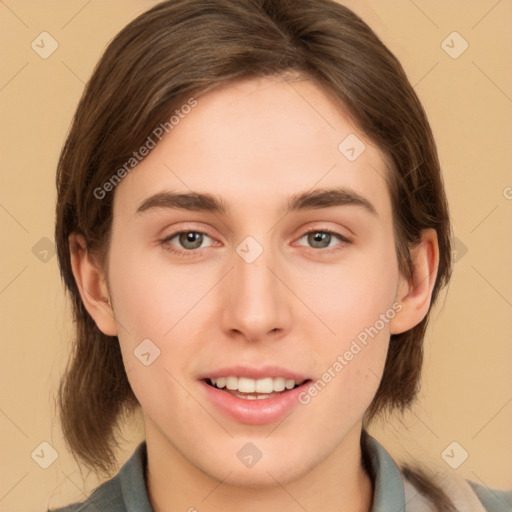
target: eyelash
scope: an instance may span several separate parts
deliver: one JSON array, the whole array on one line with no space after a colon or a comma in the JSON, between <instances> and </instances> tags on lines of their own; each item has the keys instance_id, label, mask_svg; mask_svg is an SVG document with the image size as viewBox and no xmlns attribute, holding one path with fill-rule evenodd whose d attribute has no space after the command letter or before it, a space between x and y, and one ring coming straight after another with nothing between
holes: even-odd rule
<instances>
[{"instance_id":1,"label":"eyelash","mask_svg":"<svg viewBox=\"0 0 512 512\"><path fill-rule=\"evenodd\" d=\"M214 240L209 234L204 231L189 229L183 230L177 231L160 241L165 249L172 253L176 254L180 256L189 257L195 257L198 253L198 249L188 250L182 249L178 249L170 243L172 239L181 234L191 233L195 233L205 235Z\"/></svg>"},{"instance_id":2,"label":"eyelash","mask_svg":"<svg viewBox=\"0 0 512 512\"><path fill-rule=\"evenodd\" d=\"M186 249L178 249L170 243L172 239L181 234L190 233L195 233L207 236L214 241L214 238L204 231L189 229L191 230L179 230L159 241L169 252L186 257L194 257L198 255L198 249L184 250ZM345 246L351 244L352 240L341 234L335 231L327 229L310 229L301 235L298 240L299 240L311 233L326 233L335 237L341 242L332 248L327 248L317 249L310 247L308 248L318 253L332 253L341 249Z\"/></svg>"},{"instance_id":3,"label":"eyelash","mask_svg":"<svg viewBox=\"0 0 512 512\"><path fill-rule=\"evenodd\" d=\"M303 233L299 238L299 240L311 233L326 233L333 236L338 239L339 242L336 246L322 249L317 249L310 247L309 248L316 252L328 253L332 253L343 249L347 245L351 244L352 240L338 232L332 230L326 229L321 229L313 228Z\"/></svg>"}]
</instances>

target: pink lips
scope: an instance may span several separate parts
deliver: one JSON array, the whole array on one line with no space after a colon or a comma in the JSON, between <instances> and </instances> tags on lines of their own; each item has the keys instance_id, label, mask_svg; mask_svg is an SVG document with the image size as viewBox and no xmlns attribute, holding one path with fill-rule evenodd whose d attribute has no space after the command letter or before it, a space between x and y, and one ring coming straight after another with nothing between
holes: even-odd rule
<instances>
[{"instance_id":1,"label":"pink lips","mask_svg":"<svg viewBox=\"0 0 512 512\"><path fill-rule=\"evenodd\" d=\"M295 406L299 405L298 396L310 383L310 377L279 367L269 366L259 369L237 366L209 372L200 378L200 384L205 394L207 401L211 402L222 414L237 422L254 425L260 425L269 424L285 418ZM304 381L301 385L289 390L282 391L279 395L264 399L249 400L235 396L223 390L209 385L209 379L230 376L245 377L255 379L261 379L267 377L282 377L300 382Z\"/></svg>"}]
</instances>

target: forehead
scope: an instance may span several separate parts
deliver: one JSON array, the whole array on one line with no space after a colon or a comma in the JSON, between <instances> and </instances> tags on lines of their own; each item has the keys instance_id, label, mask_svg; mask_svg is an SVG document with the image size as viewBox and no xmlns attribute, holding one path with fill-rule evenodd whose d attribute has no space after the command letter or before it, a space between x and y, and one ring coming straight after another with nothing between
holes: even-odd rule
<instances>
[{"instance_id":1,"label":"forehead","mask_svg":"<svg viewBox=\"0 0 512 512\"><path fill-rule=\"evenodd\" d=\"M229 204L256 208L269 207L283 201L283 197L315 188L346 187L368 197L378 211L390 208L385 178L385 163L381 153L352 123L339 104L333 102L314 81L309 79L286 81L281 78L274 77L242 81L225 85L198 97L196 107L179 110L174 126L140 163L125 177L117 188L115 196L115 212L132 215L144 199L163 190L209 193L221 197Z\"/></svg>"}]
</instances>

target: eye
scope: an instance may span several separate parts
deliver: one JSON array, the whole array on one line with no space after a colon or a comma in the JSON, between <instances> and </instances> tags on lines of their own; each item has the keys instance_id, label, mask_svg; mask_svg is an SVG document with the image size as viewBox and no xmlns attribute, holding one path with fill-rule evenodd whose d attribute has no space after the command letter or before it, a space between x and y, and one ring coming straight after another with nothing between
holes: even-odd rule
<instances>
[{"instance_id":1,"label":"eye","mask_svg":"<svg viewBox=\"0 0 512 512\"><path fill-rule=\"evenodd\" d=\"M302 236L299 240L299 245L307 245L312 248L317 249L323 249L327 248L332 247L340 243L351 243L347 238L340 234L329 231L323 230L315 230L307 233ZM304 240L305 244L300 242Z\"/></svg>"},{"instance_id":2,"label":"eye","mask_svg":"<svg viewBox=\"0 0 512 512\"><path fill-rule=\"evenodd\" d=\"M161 242L168 244L176 246L180 249L185 249L186 251L190 251L211 245L212 239L205 233L197 231L183 231L172 234ZM211 242L203 246L203 243L209 241ZM170 248L172 250L176 249Z\"/></svg>"}]
</instances>

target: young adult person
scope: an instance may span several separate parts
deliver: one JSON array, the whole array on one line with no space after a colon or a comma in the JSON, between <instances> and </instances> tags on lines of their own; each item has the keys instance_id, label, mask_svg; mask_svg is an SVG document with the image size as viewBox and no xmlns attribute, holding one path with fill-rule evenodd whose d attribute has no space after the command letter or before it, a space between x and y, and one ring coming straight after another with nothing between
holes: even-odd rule
<instances>
[{"instance_id":1,"label":"young adult person","mask_svg":"<svg viewBox=\"0 0 512 512\"><path fill-rule=\"evenodd\" d=\"M421 375L422 345L430 309L450 274L450 223L435 144L425 113L399 62L360 18L343 6L330 0L171 0L158 5L126 26L107 48L84 92L59 162L56 237L61 274L73 300L76 336L71 362L60 388L61 421L69 448L88 466L106 472L115 465L116 426L126 411L141 407L146 438L116 476L98 488L86 502L61 509L67 511L256 511L343 511L506 510L510 497L455 478L433 479L422 470L402 469L365 429L376 415L413 404Z\"/></svg>"}]
</instances>

